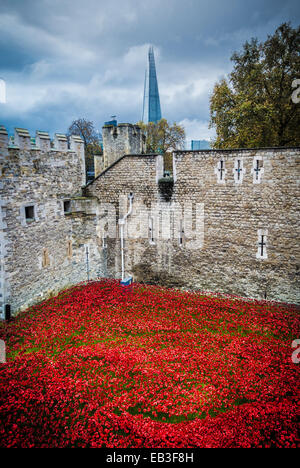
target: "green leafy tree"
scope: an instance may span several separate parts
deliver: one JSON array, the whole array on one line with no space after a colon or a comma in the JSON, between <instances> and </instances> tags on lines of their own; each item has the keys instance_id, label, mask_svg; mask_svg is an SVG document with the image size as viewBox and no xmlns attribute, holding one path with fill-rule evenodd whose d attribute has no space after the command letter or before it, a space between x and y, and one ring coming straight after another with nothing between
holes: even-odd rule
<instances>
[{"instance_id":1,"label":"green leafy tree","mask_svg":"<svg viewBox=\"0 0 300 468\"><path fill-rule=\"evenodd\" d=\"M295 146L300 144L300 104L293 102L292 97L293 90L292 84L295 79L300 78L300 27L293 29L289 23L284 23L276 29L275 33L264 42L260 43L255 39L245 43L241 52L234 53L231 59L234 63L234 68L227 78L223 78L215 85L213 93L210 99L210 127L215 127L217 136L214 142L214 148L226 148L280 146Z\"/></svg>"}]
</instances>

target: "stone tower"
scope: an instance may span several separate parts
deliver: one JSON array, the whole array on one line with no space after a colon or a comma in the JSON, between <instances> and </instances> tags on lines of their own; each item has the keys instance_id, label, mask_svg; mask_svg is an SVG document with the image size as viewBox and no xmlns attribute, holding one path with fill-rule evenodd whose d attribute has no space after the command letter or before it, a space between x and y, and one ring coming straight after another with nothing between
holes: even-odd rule
<instances>
[{"instance_id":1,"label":"stone tower","mask_svg":"<svg viewBox=\"0 0 300 468\"><path fill-rule=\"evenodd\" d=\"M106 125L102 128L104 163L103 169L105 169L115 162L119 158L126 154L144 154L146 149L146 138L139 126L127 123L121 123L117 125L110 124ZM101 172L95 168L95 177Z\"/></svg>"}]
</instances>

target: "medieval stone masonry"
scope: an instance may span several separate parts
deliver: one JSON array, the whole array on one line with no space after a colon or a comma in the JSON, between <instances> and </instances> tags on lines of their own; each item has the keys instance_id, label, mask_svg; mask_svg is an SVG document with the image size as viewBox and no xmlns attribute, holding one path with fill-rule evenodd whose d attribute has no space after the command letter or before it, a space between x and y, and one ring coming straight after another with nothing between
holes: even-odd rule
<instances>
[{"instance_id":1,"label":"medieval stone masonry","mask_svg":"<svg viewBox=\"0 0 300 468\"><path fill-rule=\"evenodd\" d=\"M104 155L104 170L122 155L131 153L136 154L145 153L146 145L146 139L139 126L126 123L115 126L113 125L105 125L102 130L103 146L105 148ZM95 176L99 175L100 172L96 162L95 167Z\"/></svg>"},{"instance_id":2,"label":"medieval stone masonry","mask_svg":"<svg viewBox=\"0 0 300 468\"><path fill-rule=\"evenodd\" d=\"M226 150L178 151L173 153L173 175L165 178L162 155L144 154L144 139L139 128L126 123L114 128L106 128L103 133L105 169L91 182L86 185L85 176L84 147L81 138L73 136L69 143L65 135L56 134L53 143L46 132L37 132L34 141L25 129L16 129L12 145L4 127L0 127L0 312L4 318L4 304L10 304L13 314L63 289L82 281L99 277L121 277L120 237L119 220L128 212L128 194L133 193L133 211L126 221L125 252L125 271L138 279L137 267L143 266L145 274L142 280L147 281L147 271L154 271L168 276L186 288L231 294L254 298L299 303L300 248L299 243L299 148L285 148Z\"/></svg>"},{"instance_id":3,"label":"medieval stone masonry","mask_svg":"<svg viewBox=\"0 0 300 468\"><path fill-rule=\"evenodd\" d=\"M96 215L88 210L92 200L86 200L81 197L81 188L85 183L85 175L83 142L77 137L72 137L70 150L65 135L56 135L53 149L50 145L50 139L48 133L38 132L33 146L28 132L21 129L15 129L14 145L8 145L8 135L3 126L0 130L0 189L1 193L0 240L1 279L0 294L2 318L4 314L4 304L10 304L14 313L86 278L86 247L89 247L89 262L92 276L102 276L100 257L95 241Z\"/></svg>"}]
</instances>

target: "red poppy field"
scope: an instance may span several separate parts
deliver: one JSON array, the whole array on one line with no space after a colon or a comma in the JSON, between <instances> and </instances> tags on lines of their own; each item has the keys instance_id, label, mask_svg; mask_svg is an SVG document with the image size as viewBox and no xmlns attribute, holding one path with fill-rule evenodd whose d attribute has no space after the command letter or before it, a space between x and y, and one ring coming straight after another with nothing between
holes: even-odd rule
<instances>
[{"instance_id":1,"label":"red poppy field","mask_svg":"<svg viewBox=\"0 0 300 468\"><path fill-rule=\"evenodd\" d=\"M297 434L297 406L299 394L299 366L292 362L292 340L299 338L299 308L292 305L244 300L240 298L205 295L136 284L130 290L122 288L116 280L106 280L77 286L20 314L15 320L1 326L1 338L7 343L7 364L0 364L1 385L0 402L1 425L0 432L0 447L89 447L130 448L259 447L295 447L299 445Z\"/></svg>"}]
</instances>

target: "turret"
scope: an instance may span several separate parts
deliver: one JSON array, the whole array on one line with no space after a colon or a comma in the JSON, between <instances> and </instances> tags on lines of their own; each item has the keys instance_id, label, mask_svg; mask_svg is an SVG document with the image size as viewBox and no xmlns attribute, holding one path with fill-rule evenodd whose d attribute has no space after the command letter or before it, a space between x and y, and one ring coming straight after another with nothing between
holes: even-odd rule
<instances>
[{"instance_id":1,"label":"turret","mask_svg":"<svg viewBox=\"0 0 300 468\"><path fill-rule=\"evenodd\" d=\"M112 124L105 125L102 129L104 162L104 169L111 165L114 162L125 154L144 154L146 149L146 138L139 126L128 123L121 123L116 126ZM99 174L95 174L96 177Z\"/></svg>"}]
</instances>

